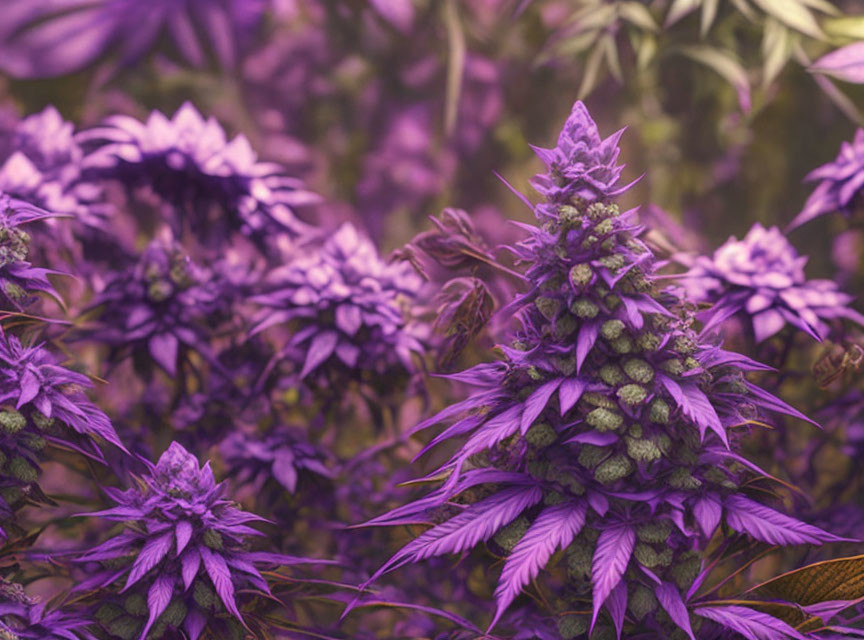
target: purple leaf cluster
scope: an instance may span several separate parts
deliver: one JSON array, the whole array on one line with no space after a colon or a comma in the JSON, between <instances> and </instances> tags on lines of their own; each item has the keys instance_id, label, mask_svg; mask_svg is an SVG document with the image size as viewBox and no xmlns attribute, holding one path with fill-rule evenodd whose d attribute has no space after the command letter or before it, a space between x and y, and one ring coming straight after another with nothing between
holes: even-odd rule
<instances>
[{"instance_id":1,"label":"purple leaf cluster","mask_svg":"<svg viewBox=\"0 0 864 640\"><path fill-rule=\"evenodd\" d=\"M808 258L799 254L778 227L765 228L757 222L742 240L732 237L711 256L700 256L689 261L690 269L682 280L693 302L706 302L712 305L710 313L717 318L724 319L737 314L743 316L751 329L755 342L759 343L775 335L788 325L806 333L818 341L828 337L832 320L848 319L859 325L864 324L864 317L849 306L853 298L840 290L834 281L819 279L807 279L804 270Z\"/></svg>"}]
</instances>

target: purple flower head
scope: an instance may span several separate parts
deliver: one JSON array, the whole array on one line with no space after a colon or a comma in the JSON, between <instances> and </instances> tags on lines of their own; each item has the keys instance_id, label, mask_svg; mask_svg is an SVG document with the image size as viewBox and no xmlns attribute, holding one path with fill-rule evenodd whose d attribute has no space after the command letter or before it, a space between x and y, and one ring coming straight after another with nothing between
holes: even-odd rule
<instances>
[{"instance_id":1,"label":"purple flower head","mask_svg":"<svg viewBox=\"0 0 864 640\"><path fill-rule=\"evenodd\" d=\"M196 352L212 363L215 359L209 342L213 329L227 314L235 287L216 270L197 266L185 253L180 246L169 239L157 239L150 244L136 264L114 276L97 298L93 306L100 307L98 339L114 347L113 360L137 353L154 362L172 376L189 361L190 354Z\"/></svg>"},{"instance_id":2,"label":"purple flower head","mask_svg":"<svg viewBox=\"0 0 864 640\"><path fill-rule=\"evenodd\" d=\"M246 524L263 518L242 511L224 496L224 485L216 483L208 463L201 467L195 457L175 441L136 487L126 491L106 490L118 506L92 515L111 521L128 523L121 533L104 543L79 555L77 561L88 566L90 575L77 589L93 594L100 605L95 614L98 625L106 631L124 638L175 638L182 631L192 640L197 640L207 628L212 637L230 637L252 622L242 616L239 609L257 594L269 595L270 588L257 567L266 564L290 563L293 559L275 554L253 552L248 549L249 537L263 535Z\"/></svg>"},{"instance_id":3,"label":"purple flower head","mask_svg":"<svg viewBox=\"0 0 864 640\"><path fill-rule=\"evenodd\" d=\"M829 331L828 322L838 318L846 318L864 325L864 316L848 307L853 297L839 291L835 283L828 280L807 280L803 270L808 258L800 255L777 227L767 229L756 223L742 241L732 237L710 257L702 256L690 261L691 268L683 282L693 300L699 302L708 302L714 305L710 313L717 318L725 318L738 313L743 314L751 322L756 343L772 336L789 324L820 340L827 336Z\"/></svg>"},{"instance_id":4,"label":"purple flower head","mask_svg":"<svg viewBox=\"0 0 864 640\"><path fill-rule=\"evenodd\" d=\"M286 357L293 359L301 379L317 377L333 380L345 376L387 376L398 370L413 371L412 354L424 352L423 340L427 327L408 318L403 304L415 300L422 282L410 265L403 262L387 264L379 256L373 244L350 224L345 223L317 250L309 250L288 264L273 271L268 278L267 292L254 298L265 308L260 315L254 334L276 324L293 326L292 336L281 352Z\"/></svg>"},{"instance_id":5,"label":"purple flower head","mask_svg":"<svg viewBox=\"0 0 864 640\"><path fill-rule=\"evenodd\" d=\"M98 448L91 442L77 445L59 427L67 427L76 433L90 438L98 437L123 449L108 417L89 400L82 390L94 386L88 377L59 365L58 359L42 345L24 346L17 337L0 332L0 402L15 408L9 412L22 414L49 438L99 457Z\"/></svg>"},{"instance_id":6,"label":"purple flower head","mask_svg":"<svg viewBox=\"0 0 864 640\"><path fill-rule=\"evenodd\" d=\"M294 216L294 207L317 201L317 196L306 190L299 180L282 175L280 167L274 164L259 162L246 137L241 134L229 141L222 126L213 118L206 119L188 101L170 118L155 110L144 123L126 115L109 117L102 126L81 132L78 137L90 151L83 161L87 176L119 181L131 190L145 189L163 203L166 214L178 237L191 230L198 242L223 246L226 233L238 230L251 235L265 235L282 231L294 236L307 227Z\"/></svg>"},{"instance_id":7,"label":"purple flower head","mask_svg":"<svg viewBox=\"0 0 864 640\"><path fill-rule=\"evenodd\" d=\"M495 594L498 608L491 627L561 548L565 561L555 569L564 586L554 592L562 604L546 614L562 614L558 627L564 637L575 637L598 624L619 638L623 628L668 638L677 626L689 633L688 601L691 587L703 570L709 542L724 522L729 529L770 545L815 544L839 539L768 506L761 494L748 492L748 484L767 475L736 453L743 428L770 411L804 416L746 380L744 373L766 367L709 343L692 329L693 315L674 289L660 287L653 255L640 239L634 211L623 213L613 203L593 201L574 191L567 202L549 202L536 213L543 226L528 228L530 237L513 248L526 276L526 287L509 308L522 321L510 344L500 346L507 359L451 375L452 380L476 389L469 397L416 426L448 425L423 451L458 436L463 443L446 463L428 476L447 478L436 492L371 521L376 524L438 523L401 549L375 575L434 556L464 552L484 541L506 557ZM561 139L572 140L575 123L591 122L577 107ZM603 145L595 131L589 131L578 144ZM564 613L584 610L586 601L593 602L590 615Z\"/></svg>"},{"instance_id":8,"label":"purple flower head","mask_svg":"<svg viewBox=\"0 0 864 640\"><path fill-rule=\"evenodd\" d=\"M0 134L0 189L16 198L20 198L52 212L72 215L80 221L93 227L98 227L103 224L107 213L100 186L80 179L83 152L74 135L74 125L64 120L58 111L51 105L39 112L20 120Z\"/></svg>"},{"instance_id":9,"label":"purple flower head","mask_svg":"<svg viewBox=\"0 0 864 640\"><path fill-rule=\"evenodd\" d=\"M66 0L62 2L32 3L27 0L11 0L6 3L7 19L0 31L0 65L6 72L19 77L50 77L74 72L88 66L107 52L116 50L123 63L132 63L146 54L163 35L170 35L177 50L188 63L197 66L205 65L209 48L223 66L230 67L236 63L239 48L259 24L266 9L266 0L95 0ZM209 35L209 42L203 41L198 30Z\"/></svg>"},{"instance_id":10,"label":"purple flower head","mask_svg":"<svg viewBox=\"0 0 864 640\"><path fill-rule=\"evenodd\" d=\"M557 146L552 149L531 147L548 168L548 173L535 176L531 182L532 186L551 203L565 203L575 197L589 203L606 200L625 191L629 186L616 186L624 166L618 165L617 160L619 153L618 142L624 130L620 130L605 140L601 139L597 126L583 103L579 101L574 104L572 111L559 137ZM541 212L546 208L541 206Z\"/></svg>"},{"instance_id":11,"label":"purple flower head","mask_svg":"<svg viewBox=\"0 0 864 640\"><path fill-rule=\"evenodd\" d=\"M86 630L89 621L79 616L68 614L60 609L48 609L45 602L27 595L20 584L10 582L4 578L0 578L0 640L74 640L83 639L92 640L93 636Z\"/></svg>"},{"instance_id":12,"label":"purple flower head","mask_svg":"<svg viewBox=\"0 0 864 640\"><path fill-rule=\"evenodd\" d=\"M332 473L325 465L326 453L320 448L308 443L301 430L283 427L273 429L264 434L256 435L239 432L232 433L220 444L220 452L226 463L234 474L238 475L240 482L248 482L255 486L259 492L269 480L273 480L290 493L295 493L301 474L311 474L326 478L332 477Z\"/></svg>"},{"instance_id":13,"label":"purple flower head","mask_svg":"<svg viewBox=\"0 0 864 640\"><path fill-rule=\"evenodd\" d=\"M839 154L835 160L812 171L804 180L818 182L816 189L810 195L803 208L789 225L789 229L793 229L820 216L835 212L841 212L848 217L852 215L860 205L859 195L864 185L864 130L858 129L852 142L843 142Z\"/></svg>"},{"instance_id":14,"label":"purple flower head","mask_svg":"<svg viewBox=\"0 0 864 640\"><path fill-rule=\"evenodd\" d=\"M23 201L12 198L0 190L0 311L21 311L33 301L33 294L39 292L46 293L58 299L58 295L46 276L57 272L47 269L33 267L27 260L31 236L23 229L24 225L49 218L53 215Z\"/></svg>"},{"instance_id":15,"label":"purple flower head","mask_svg":"<svg viewBox=\"0 0 864 640\"><path fill-rule=\"evenodd\" d=\"M14 520L14 513L27 503L49 502L37 484L43 450L49 442L78 451L97 460L104 460L96 440L107 441L125 451L108 417L89 400L80 389L93 386L87 377L58 365L56 358L41 345L26 347L15 337L0 331L0 539L7 536L5 530Z\"/></svg>"}]
</instances>

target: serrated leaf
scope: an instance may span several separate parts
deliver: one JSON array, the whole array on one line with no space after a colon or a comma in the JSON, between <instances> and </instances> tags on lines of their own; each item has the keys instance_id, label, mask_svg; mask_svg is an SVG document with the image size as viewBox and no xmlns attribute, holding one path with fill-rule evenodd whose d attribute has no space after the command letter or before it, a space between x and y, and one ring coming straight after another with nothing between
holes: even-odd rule
<instances>
[{"instance_id":1,"label":"serrated leaf","mask_svg":"<svg viewBox=\"0 0 864 640\"><path fill-rule=\"evenodd\" d=\"M791 28L804 34L817 39L824 39L825 35L822 31L810 10L799 0L753 0L753 2L769 15L773 16Z\"/></svg>"},{"instance_id":2,"label":"serrated leaf","mask_svg":"<svg viewBox=\"0 0 864 640\"><path fill-rule=\"evenodd\" d=\"M749 82L746 71L731 53L708 46L689 46L681 50L684 55L712 69L726 79L736 90L742 111L749 112L751 104Z\"/></svg>"},{"instance_id":3,"label":"serrated leaf","mask_svg":"<svg viewBox=\"0 0 864 640\"><path fill-rule=\"evenodd\" d=\"M627 525L623 525L604 530L599 536L592 561L593 611L591 625L592 629L600 610L609 595L621 579L628 566L633 550L635 542L635 531Z\"/></svg>"},{"instance_id":4,"label":"serrated leaf","mask_svg":"<svg viewBox=\"0 0 864 640\"><path fill-rule=\"evenodd\" d=\"M855 600L864 596L864 555L855 556L818 562L780 575L750 589L747 593L779 599L805 606L827 601L846 600Z\"/></svg>"},{"instance_id":5,"label":"serrated leaf","mask_svg":"<svg viewBox=\"0 0 864 640\"><path fill-rule=\"evenodd\" d=\"M547 507L532 524L524 536L516 545L507 559L496 590L497 610L489 629L493 628L503 613L518 595L524 586L534 579L559 547L566 547L583 527L585 520L586 508L584 503L571 502Z\"/></svg>"}]
</instances>

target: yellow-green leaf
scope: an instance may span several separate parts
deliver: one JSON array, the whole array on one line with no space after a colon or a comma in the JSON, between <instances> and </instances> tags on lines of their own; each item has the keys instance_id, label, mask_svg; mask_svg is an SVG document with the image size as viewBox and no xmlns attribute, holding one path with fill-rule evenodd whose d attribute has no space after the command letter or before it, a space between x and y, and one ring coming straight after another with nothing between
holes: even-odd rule
<instances>
[{"instance_id":1,"label":"yellow-green leaf","mask_svg":"<svg viewBox=\"0 0 864 640\"><path fill-rule=\"evenodd\" d=\"M578 93L578 99L582 99L588 95L595 87L599 76L601 64L604 57L605 49L600 43L597 43L589 56L584 69L584 73Z\"/></svg>"},{"instance_id":2,"label":"yellow-green leaf","mask_svg":"<svg viewBox=\"0 0 864 640\"><path fill-rule=\"evenodd\" d=\"M700 31L702 36L705 36L713 23L716 16L719 0L703 0L702 5L702 10L700 20Z\"/></svg>"},{"instance_id":3,"label":"yellow-green leaf","mask_svg":"<svg viewBox=\"0 0 864 640\"><path fill-rule=\"evenodd\" d=\"M618 4L620 15L623 19L644 30L655 32L660 29L654 18L646 6L638 2L629 1Z\"/></svg>"},{"instance_id":4,"label":"yellow-green leaf","mask_svg":"<svg viewBox=\"0 0 864 640\"><path fill-rule=\"evenodd\" d=\"M762 46L763 54L763 86L770 85L779 74L788 61L791 55L790 37L791 35L788 29L776 19L768 17L765 23Z\"/></svg>"},{"instance_id":5,"label":"yellow-green leaf","mask_svg":"<svg viewBox=\"0 0 864 640\"><path fill-rule=\"evenodd\" d=\"M816 39L824 39L825 36L810 10L799 0L753 0L753 2L769 15L773 16L791 28Z\"/></svg>"},{"instance_id":6,"label":"yellow-green leaf","mask_svg":"<svg viewBox=\"0 0 864 640\"><path fill-rule=\"evenodd\" d=\"M806 606L821 602L839 600L854 600L864 597L864 555L819 562L788 572L750 589L748 593L780 599L800 605Z\"/></svg>"},{"instance_id":7,"label":"yellow-green leaf","mask_svg":"<svg viewBox=\"0 0 864 640\"><path fill-rule=\"evenodd\" d=\"M737 90L740 106L743 111L749 111L751 103L749 81L745 70L731 53L708 46L691 46L680 49L682 54L712 69L726 79Z\"/></svg>"},{"instance_id":8,"label":"yellow-green leaf","mask_svg":"<svg viewBox=\"0 0 864 640\"><path fill-rule=\"evenodd\" d=\"M701 0L674 0L667 14L664 22L664 26L667 27L671 26L687 15L696 10L701 5Z\"/></svg>"},{"instance_id":9,"label":"yellow-green leaf","mask_svg":"<svg viewBox=\"0 0 864 640\"><path fill-rule=\"evenodd\" d=\"M846 17L828 18L822 21L822 26L825 32L829 37L843 41L855 41L864 40L864 16L844 16Z\"/></svg>"}]
</instances>

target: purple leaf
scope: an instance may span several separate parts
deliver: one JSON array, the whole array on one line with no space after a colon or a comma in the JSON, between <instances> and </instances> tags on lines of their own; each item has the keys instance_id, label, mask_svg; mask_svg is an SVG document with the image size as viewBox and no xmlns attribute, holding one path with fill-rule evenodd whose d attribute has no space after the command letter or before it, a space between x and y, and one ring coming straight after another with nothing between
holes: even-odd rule
<instances>
[{"instance_id":1,"label":"purple leaf","mask_svg":"<svg viewBox=\"0 0 864 640\"><path fill-rule=\"evenodd\" d=\"M333 331L327 331L316 335L311 341L300 377L304 378L316 368L328 359L335 349L338 339L338 335Z\"/></svg>"},{"instance_id":2,"label":"purple leaf","mask_svg":"<svg viewBox=\"0 0 864 640\"><path fill-rule=\"evenodd\" d=\"M21 390L16 407L18 410L24 405L33 400L38 394L41 387L40 383L36 375L28 367L21 376L20 381Z\"/></svg>"},{"instance_id":3,"label":"purple leaf","mask_svg":"<svg viewBox=\"0 0 864 640\"><path fill-rule=\"evenodd\" d=\"M586 386L586 382L579 378L567 378L562 381L558 393L560 408L560 412L563 417L575 404L581 396Z\"/></svg>"},{"instance_id":4,"label":"purple leaf","mask_svg":"<svg viewBox=\"0 0 864 640\"><path fill-rule=\"evenodd\" d=\"M449 553L457 553L471 548L481 541L485 541L517 517L527 508L537 503L542 497L542 492L539 487L531 485L505 489L467 507L463 512L425 532L398 552L376 573L376 577L386 572L410 562L415 562L428 558Z\"/></svg>"},{"instance_id":5,"label":"purple leaf","mask_svg":"<svg viewBox=\"0 0 864 640\"><path fill-rule=\"evenodd\" d=\"M489 627L489 631L493 628L506 609L517 596L524 586L532 580L547 563L558 547L566 547L579 532L585 523L586 507L584 503L569 502L548 507L534 521L524 536L517 544L507 559L496 590L497 610L494 618Z\"/></svg>"},{"instance_id":6,"label":"purple leaf","mask_svg":"<svg viewBox=\"0 0 864 640\"><path fill-rule=\"evenodd\" d=\"M231 579L230 570L222 556L213 552L205 546L200 546L199 550L205 569L226 609L242 623L243 619L236 605L234 591L234 586Z\"/></svg>"},{"instance_id":7,"label":"purple leaf","mask_svg":"<svg viewBox=\"0 0 864 640\"><path fill-rule=\"evenodd\" d=\"M701 617L709 619L728 629L737 632L749 640L778 640L784 637L793 638L797 640L808 640L805 636L782 621L767 614L742 606L731 606L701 607L694 609L694 613Z\"/></svg>"},{"instance_id":8,"label":"purple leaf","mask_svg":"<svg viewBox=\"0 0 864 640\"><path fill-rule=\"evenodd\" d=\"M297 473L294 454L288 449L284 449L277 453L273 462L272 469L273 474L277 481L290 492L294 493L297 481Z\"/></svg>"},{"instance_id":9,"label":"purple leaf","mask_svg":"<svg viewBox=\"0 0 864 640\"><path fill-rule=\"evenodd\" d=\"M159 575L149 589L147 601L149 613L147 622L138 640L144 640L153 624L160 615L164 612L171 600L173 593L175 582L175 577L170 575Z\"/></svg>"},{"instance_id":10,"label":"purple leaf","mask_svg":"<svg viewBox=\"0 0 864 640\"><path fill-rule=\"evenodd\" d=\"M694 516L701 529L707 538L711 537L719 524L722 513L722 508L719 499L713 495L706 495L696 499L692 507Z\"/></svg>"},{"instance_id":11,"label":"purple leaf","mask_svg":"<svg viewBox=\"0 0 864 640\"><path fill-rule=\"evenodd\" d=\"M620 525L602 531L598 540L592 563L593 603L593 610L591 630L594 626L600 609L625 572L632 554L635 542L635 531L627 525Z\"/></svg>"},{"instance_id":12,"label":"purple leaf","mask_svg":"<svg viewBox=\"0 0 864 640\"><path fill-rule=\"evenodd\" d=\"M558 378L545 383L538 388L526 399L521 419L521 433L525 434L536 419L543 411L552 395L562 382L562 378Z\"/></svg>"},{"instance_id":13,"label":"purple leaf","mask_svg":"<svg viewBox=\"0 0 864 640\"><path fill-rule=\"evenodd\" d=\"M352 304L342 304L336 308L335 315L335 320L337 327L349 336L354 336L362 324L362 319L360 309L356 306Z\"/></svg>"},{"instance_id":14,"label":"purple leaf","mask_svg":"<svg viewBox=\"0 0 864 640\"><path fill-rule=\"evenodd\" d=\"M175 335L166 333L152 336L148 343L148 349L150 354L153 358L168 374L172 376L176 375L179 341Z\"/></svg>"},{"instance_id":15,"label":"purple leaf","mask_svg":"<svg viewBox=\"0 0 864 640\"><path fill-rule=\"evenodd\" d=\"M864 42L855 42L838 49L818 59L808 70L825 74L846 82L862 84L864 80Z\"/></svg>"},{"instance_id":16,"label":"purple leaf","mask_svg":"<svg viewBox=\"0 0 864 640\"><path fill-rule=\"evenodd\" d=\"M705 394L693 383L687 382L680 384L665 375L658 375L661 382L681 409L685 416L689 417L698 425L700 432L703 436L706 428L711 428L728 448L728 439L723 426L714 408Z\"/></svg>"},{"instance_id":17,"label":"purple leaf","mask_svg":"<svg viewBox=\"0 0 864 640\"><path fill-rule=\"evenodd\" d=\"M600 323L596 321L583 324L579 332L577 340L577 351L576 355L577 359L576 367L577 373L580 371L581 367L596 341L598 335Z\"/></svg>"},{"instance_id":18,"label":"purple leaf","mask_svg":"<svg viewBox=\"0 0 864 640\"><path fill-rule=\"evenodd\" d=\"M655 594L660 604L675 624L684 631L686 632L690 640L695 640L691 627L688 610L676 586L668 582L665 582L655 587Z\"/></svg>"},{"instance_id":19,"label":"purple leaf","mask_svg":"<svg viewBox=\"0 0 864 640\"><path fill-rule=\"evenodd\" d=\"M201 562L201 557L196 549L190 548L181 558L181 571L184 584L184 589L188 590L196 576L199 570Z\"/></svg>"},{"instance_id":20,"label":"purple leaf","mask_svg":"<svg viewBox=\"0 0 864 640\"><path fill-rule=\"evenodd\" d=\"M184 622L184 628L189 636L189 640L198 640L206 624L207 619L204 613L197 609L192 609L187 615Z\"/></svg>"},{"instance_id":21,"label":"purple leaf","mask_svg":"<svg viewBox=\"0 0 864 640\"><path fill-rule=\"evenodd\" d=\"M621 636L628 598L627 595L627 584L623 581L619 581L610 594L605 604L615 626L617 639L621 640Z\"/></svg>"},{"instance_id":22,"label":"purple leaf","mask_svg":"<svg viewBox=\"0 0 864 640\"><path fill-rule=\"evenodd\" d=\"M179 557L179 556L185 548L192 536L193 530L192 524L185 520L179 520L175 526L176 548L176 556Z\"/></svg>"},{"instance_id":23,"label":"purple leaf","mask_svg":"<svg viewBox=\"0 0 864 640\"><path fill-rule=\"evenodd\" d=\"M462 447L461 456L467 457L494 445L513 434L519 428L522 412L522 405L518 404L496 415L480 427Z\"/></svg>"},{"instance_id":24,"label":"purple leaf","mask_svg":"<svg viewBox=\"0 0 864 640\"><path fill-rule=\"evenodd\" d=\"M137 557L133 565L128 578L126 584L121 592L125 591L132 586L161 561L169 551L172 545L173 539L172 532L169 531L158 537L149 539L142 548Z\"/></svg>"},{"instance_id":25,"label":"purple leaf","mask_svg":"<svg viewBox=\"0 0 864 640\"><path fill-rule=\"evenodd\" d=\"M802 522L740 495L731 495L725 500L727 524L734 530L745 533L758 540L772 545L819 544L829 541L838 541L842 539L811 525Z\"/></svg>"}]
</instances>

